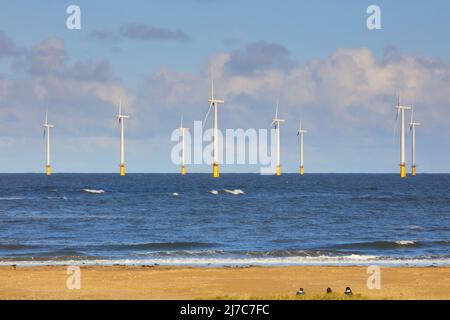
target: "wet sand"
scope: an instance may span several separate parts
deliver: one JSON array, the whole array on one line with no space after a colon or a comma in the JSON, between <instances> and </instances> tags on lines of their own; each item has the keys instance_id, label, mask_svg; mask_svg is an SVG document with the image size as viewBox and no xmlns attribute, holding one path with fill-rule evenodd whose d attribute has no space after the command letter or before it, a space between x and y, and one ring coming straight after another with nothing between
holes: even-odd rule
<instances>
[{"instance_id":1,"label":"wet sand","mask_svg":"<svg viewBox=\"0 0 450 320\"><path fill-rule=\"evenodd\" d=\"M326 267L312 266L290 267L205 268L201 267L173 267L151 266L139 267L117 266L91 266L81 267L81 289L67 289L67 267L58 266L38 267L9 267L0 267L0 299L218 299L226 297L237 299L288 299L295 298L295 292L302 286L306 292L306 298L316 299L323 295L327 287L331 287L335 293L342 293L347 286L351 287L355 295L368 299L450 299L450 267L381 267L381 289L368 290L367 283L368 275L366 267Z\"/></svg>"}]
</instances>

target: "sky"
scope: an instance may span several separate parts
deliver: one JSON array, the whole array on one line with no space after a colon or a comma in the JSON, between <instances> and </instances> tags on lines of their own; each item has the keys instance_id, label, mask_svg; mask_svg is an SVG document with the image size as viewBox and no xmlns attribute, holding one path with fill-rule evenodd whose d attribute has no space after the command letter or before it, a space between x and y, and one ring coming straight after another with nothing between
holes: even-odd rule
<instances>
[{"instance_id":1,"label":"sky","mask_svg":"<svg viewBox=\"0 0 450 320\"><path fill-rule=\"evenodd\" d=\"M305 166L307 172L352 172L387 173L399 171L399 131L395 121L397 94L403 103L414 107L415 120L422 124L416 131L416 156L418 172L450 172L450 43L448 39L450 21L446 15L450 10L449 1L373 1L355 0L339 1L197 0L107 1L55 0L29 1L20 0L0 3L0 172L44 172L45 150L42 125L47 108L54 128L52 132L52 172L119 172L119 129L115 119L119 97L123 97L125 112L131 116L126 123L126 172L179 172L179 166L171 161L171 151L175 144L170 138L184 115L185 126L193 128L193 121L202 120L208 108L211 74L215 80L215 95L225 100L219 111L219 126L223 129L267 129L274 115L275 105L279 100L280 116L286 120L281 129L282 172L298 172L299 148L296 133L300 119L308 132L305 138ZM67 7L73 4L81 8L81 30L70 30L66 27ZM366 25L368 5L377 4L381 10L381 30L369 30ZM260 165L222 165L221 172L259 172ZM190 165L187 172L211 172L209 165ZM410 135L407 131L407 162L410 166Z\"/></svg>"}]
</instances>

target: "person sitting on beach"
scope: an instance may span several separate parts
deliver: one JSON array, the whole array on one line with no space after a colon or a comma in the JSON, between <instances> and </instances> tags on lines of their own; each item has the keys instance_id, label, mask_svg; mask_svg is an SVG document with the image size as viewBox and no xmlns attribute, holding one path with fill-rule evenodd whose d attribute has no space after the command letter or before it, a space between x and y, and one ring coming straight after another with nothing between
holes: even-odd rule
<instances>
[{"instance_id":1,"label":"person sitting on beach","mask_svg":"<svg viewBox=\"0 0 450 320\"><path fill-rule=\"evenodd\" d=\"M297 291L296 295L304 295L305 293L302 287L301 289L300 287L299 291Z\"/></svg>"},{"instance_id":2,"label":"person sitting on beach","mask_svg":"<svg viewBox=\"0 0 450 320\"><path fill-rule=\"evenodd\" d=\"M332 289L328 287L326 290L327 295L328 294L331 294L332 293Z\"/></svg>"},{"instance_id":3,"label":"person sitting on beach","mask_svg":"<svg viewBox=\"0 0 450 320\"><path fill-rule=\"evenodd\" d=\"M344 294L348 295L352 295L352 291L350 287L346 287Z\"/></svg>"}]
</instances>

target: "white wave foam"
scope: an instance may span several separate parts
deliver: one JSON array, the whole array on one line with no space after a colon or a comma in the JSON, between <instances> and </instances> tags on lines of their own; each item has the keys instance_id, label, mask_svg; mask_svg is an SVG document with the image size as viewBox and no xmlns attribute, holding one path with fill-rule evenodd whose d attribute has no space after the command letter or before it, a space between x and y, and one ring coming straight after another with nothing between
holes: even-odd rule
<instances>
[{"instance_id":1,"label":"white wave foam","mask_svg":"<svg viewBox=\"0 0 450 320\"><path fill-rule=\"evenodd\" d=\"M33 198L27 197L10 196L5 196L7 197L0 197L0 201L7 201L24 200L29 200Z\"/></svg>"},{"instance_id":2,"label":"white wave foam","mask_svg":"<svg viewBox=\"0 0 450 320\"><path fill-rule=\"evenodd\" d=\"M97 189L99 190L93 189L83 189L84 192L95 194L102 194L106 192L102 189Z\"/></svg>"},{"instance_id":3,"label":"white wave foam","mask_svg":"<svg viewBox=\"0 0 450 320\"><path fill-rule=\"evenodd\" d=\"M219 191L217 190L211 190L209 191L211 194L218 195L219 193Z\"/></svg>"},{"instance_id":4,"label":"white wave foam","mask_svg":"<svg viewBox=\"0 0 450 320\"><path fill-rule=\"evenodd\" d=\"M414 230L423 230L424 228L420 226L415 225L412 225L408 226L409 229Z\"/></svg>"},{"instance_id":5,"label":"white wave foam","mask_svg":"<svg viewBox=\"0 0 450 320\"><path fill-rule=\"evenodd\" d=\"M306 257L276 257L270 258L266 257L254 258L166 258L140 259L125 259L103 260L90 260L38 261L34 260L26 261L0 261L0 266L8 266L12 265L25 266L71 265L87 266L94 265L102 265L106 266L115 265L124 265L137 266L148 265L183 266L247 266L251 265L260 266L367 266L371 265L386 266L427 266L431 265L440 266L450 266L450 258L402 258L371 256L356 255L334 257L328 256Z\"/></svg>"},{"instance_id":6,"label":"white wave foam","mask_svg":"<svg viewBox=\"0 0 450 320\"><path fill-rule=\"evenodd\" d=\"M237 195L241 195L245 194L243 190L239 189L230 190L228 189L224 189L222 190L230 194Z\"/></svg>"},{"instance_id":7,"label":"white wave foam","mask_svg":"<svg viewBox=\"0 0 450 320\"><path fill-rule=\"evenodd\" d=\"M179 196L179 193L175 192L171 194L173 195L171 196L175 196L175 197Z\"/></svg>"},{"instance_id":8,"label":"white wave foam","mask_svg":"<svg viewBox=\"0 0 450 320\"><path fill-rule=\"evenodd\" d=\"M55 197L47 196L49 197L45 197L49 200L56 200L58 199L67 200L68 198L64 196L62 197Z\"/></svg>"},{"instance_id":9,"label":"white wave foam","mask_svg":"<svg viewBox=\"0 0 450 320\"><path fill-rule=\"evenodd\" d=\"M395 241L396 244L401 245L414 245L416 242L412 240L401 240L399 241Z\"/></svg>"}]
</instances>

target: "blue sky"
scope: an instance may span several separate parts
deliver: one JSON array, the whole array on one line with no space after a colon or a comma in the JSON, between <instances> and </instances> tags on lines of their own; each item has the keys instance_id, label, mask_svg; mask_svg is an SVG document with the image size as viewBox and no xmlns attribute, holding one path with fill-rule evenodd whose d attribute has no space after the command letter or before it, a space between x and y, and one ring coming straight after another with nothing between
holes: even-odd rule
<instances>
[{"instance_id":1,"label":"blue sky","mask_svg":"<svg viewBox=\"0 0 450 320\"><path fill-rule=\"evenodd\" d=\"M282 132L283 171L297 171L298 149L295 132L300 116L310 131L307 140L307 168L314 172L398 172L398 137L393 140L395 94L401 93L406 103L416 106L416 119L424 124L417 132L417 162L421 172L450 172L449 120L450 45L447 40L450 29L450 22L446 15L450 8L448 1L312 1L163 0L157 1L18 1L2 3L0 18L0 132L1 166L3 172L42 172L44 156L41 121L47 107L56 126L54 133L53 164L54 172L116 172L118 167L117 130L113 125L117 96L121 92L127 97L128 111L132 115L127 128L127 167L129 172L178 172L179 168L170 162L170 135L182 112L188 121L201 120L207 108L209 69L217 70L217 91L227 102L221 110L221 126L227 128L265 128L273 116L274 102L280 98L280 111L287 120ZM382 30L369 31L366 27L366 9L372 3L381 7ZM65 27L66 9L71 3L81 7L81 30L70 31ZM256 166L231 166L221 171L260 171ZM194 166L188 171L209 172L209 166Z\"/></svg>"}]
</instances>

